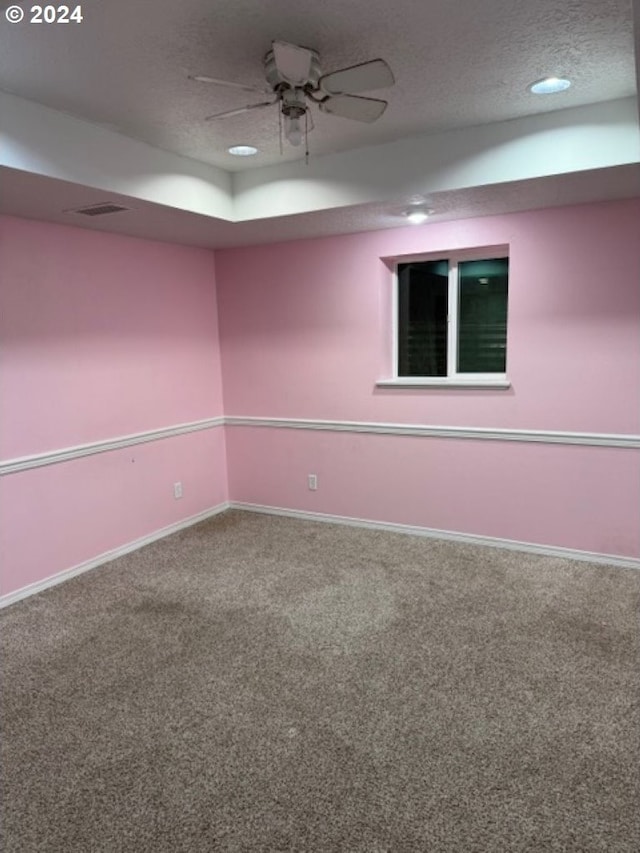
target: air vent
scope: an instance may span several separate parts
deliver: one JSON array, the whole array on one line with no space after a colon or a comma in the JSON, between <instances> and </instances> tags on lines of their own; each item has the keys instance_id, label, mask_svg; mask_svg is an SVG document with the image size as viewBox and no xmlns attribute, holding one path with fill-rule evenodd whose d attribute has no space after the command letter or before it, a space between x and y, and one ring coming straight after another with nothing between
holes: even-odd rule
<instances>
[{"instance_id":1,"label":"air vent","mask_svg":"<svg viewBox=\"0 0 640 853\"><path fill-rule=\"evenodd\" d=\"M65 211L69 213L75 213L90 217L101 216L120 212L130 210L129 208L116 204L107 202L105 203L96 204L81 208Z\"/></svg>"}]
</instances>

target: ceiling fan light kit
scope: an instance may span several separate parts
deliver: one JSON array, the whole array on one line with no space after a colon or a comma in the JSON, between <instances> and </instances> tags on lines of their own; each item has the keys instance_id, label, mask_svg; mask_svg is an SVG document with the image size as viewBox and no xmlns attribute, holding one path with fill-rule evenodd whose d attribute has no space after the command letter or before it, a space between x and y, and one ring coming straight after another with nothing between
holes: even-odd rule
<instances>
[{"instance_id":1,"label":"ceiling fan light kit","mask_svg":"<svg viewBox=\"0 0 640 853\"><path fill-rule=\"evenodd\" d=\"M322 75L319 54L315 50L275 40L264 59L265 78L270 88L266 89L204 75L189 76L191 80L269 95L270 99L208 116L205 120L220 120L278 104L285 138L293 146L299 146L313 128L310 104L316 104L322 113L366 123L374 122L381 117L387 106L387 101L354 94L392 86L395 81L390 68L383 59L375 59Z\"/></svg>"},{"instance_id":2,"label":"ceiling fan light kit","mask_svg":"<svg viewBox=\"0 0 640 853\"><path fill-rule=\"evenodd\" d=\"M303 129L301 126L299 118L285 115L284 130L285 136L291 145L296 147L302 144L303 138Z\"/></svg>"}]
</instances>

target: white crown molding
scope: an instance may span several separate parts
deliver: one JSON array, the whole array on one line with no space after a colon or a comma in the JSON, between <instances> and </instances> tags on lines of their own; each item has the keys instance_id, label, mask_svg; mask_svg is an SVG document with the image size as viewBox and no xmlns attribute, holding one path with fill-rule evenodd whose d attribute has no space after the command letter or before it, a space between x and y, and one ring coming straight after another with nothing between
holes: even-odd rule
<instances>
[{"instance_id":1,"label":"white crown molding","mask_svg":"<svg viewBox=\"0 0 640 853\"><path fill-rule=\"evenodd\" d=\"M212 517L228 509L228 501L160 529L124 545L120 546L82 563L44 579L7 594L0 597L0 608L8 606L22 599L42 591L141 548L153 542Z\"/></svg>"},{"instance_id":2,"label":"white crown molding","mask_svg":"<svg viewBox=\"0 0 640 853\"><path fill-rule=\"evenodd\" d=\"M28 456L6 460L0 462L0 476L3 476L31 469L73 460L84 457L185 434L225 425L221 416L118 437L111 439L80 445Z\"/></svg>"},{"instance_id":3,"label":"white crown molding","mask_svg":"<svg viewBox=\"0 0 640 853\"><path fill-rule=\"evenodd\" d=\"M225 426L241 426L330 431L395 435L507 441L613 447L633 449L640 449L640 435L538 430L443 426L411 424L274 418L225 416Z\"/></svg>"},{"instance_id":4,"label":"white crown molding","mask_svg":"<svg viewBox=\"0 0 640 853\"><path fill-rule=\"evenodd\" d=\"M479 535L471 535L451 531L394 523L389 523L349 517L234 501L229 501L229 508L251 512L289 517L303 520L333 523L351 526L440 539L466 544L486 546L547 556L609 565L623 568L640 569L640 559L571 549Z\"/></svg>"}]
</instances>

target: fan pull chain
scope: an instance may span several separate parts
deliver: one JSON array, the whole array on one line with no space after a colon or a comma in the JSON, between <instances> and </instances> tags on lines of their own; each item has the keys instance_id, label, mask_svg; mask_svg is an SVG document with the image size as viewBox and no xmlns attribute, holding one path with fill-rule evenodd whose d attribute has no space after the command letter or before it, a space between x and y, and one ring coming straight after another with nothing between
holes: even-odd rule
<instances>
[{"instance_id":1,"label":"fan pull chain","mask_svg":"<svg viewBox=\"0 0 640 853\"><path fill-rule=\"evenodd\" d=\"M282 113L279 107L278 111L279 119L279 142L280 156L283 156L283 128Z\"/></svg>"},{"instance_id":2,"label":"fan pull chain","mask_svg":"<svg viewBox=\"0 0 640 853\"><path fill-rule=\"evenodd\" d=\"M309 157L308 134L308 108L305 112L305 163L308 168L309 165Z\"/></svg>"}]
</instances>

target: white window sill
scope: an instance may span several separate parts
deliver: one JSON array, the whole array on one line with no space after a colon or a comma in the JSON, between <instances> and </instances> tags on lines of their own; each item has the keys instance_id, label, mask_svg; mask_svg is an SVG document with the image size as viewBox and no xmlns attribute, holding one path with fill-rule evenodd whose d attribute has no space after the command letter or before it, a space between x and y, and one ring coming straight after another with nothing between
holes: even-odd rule
<instances>
[{"instance_id":1,"label":"white window sill","mask_svg":"<svg viewBox=\"0 0 640 853\"><path fill-rule=\"evenodd\" d=\"M475 379L424 377L403 377L401 378L383 379L376 382L376 387L385 388L462 388L469 389L473 388L482 389L505 390L511 387L510 381L505 378L487 379L489 378Z\"/></svg>"}]
</instances>

